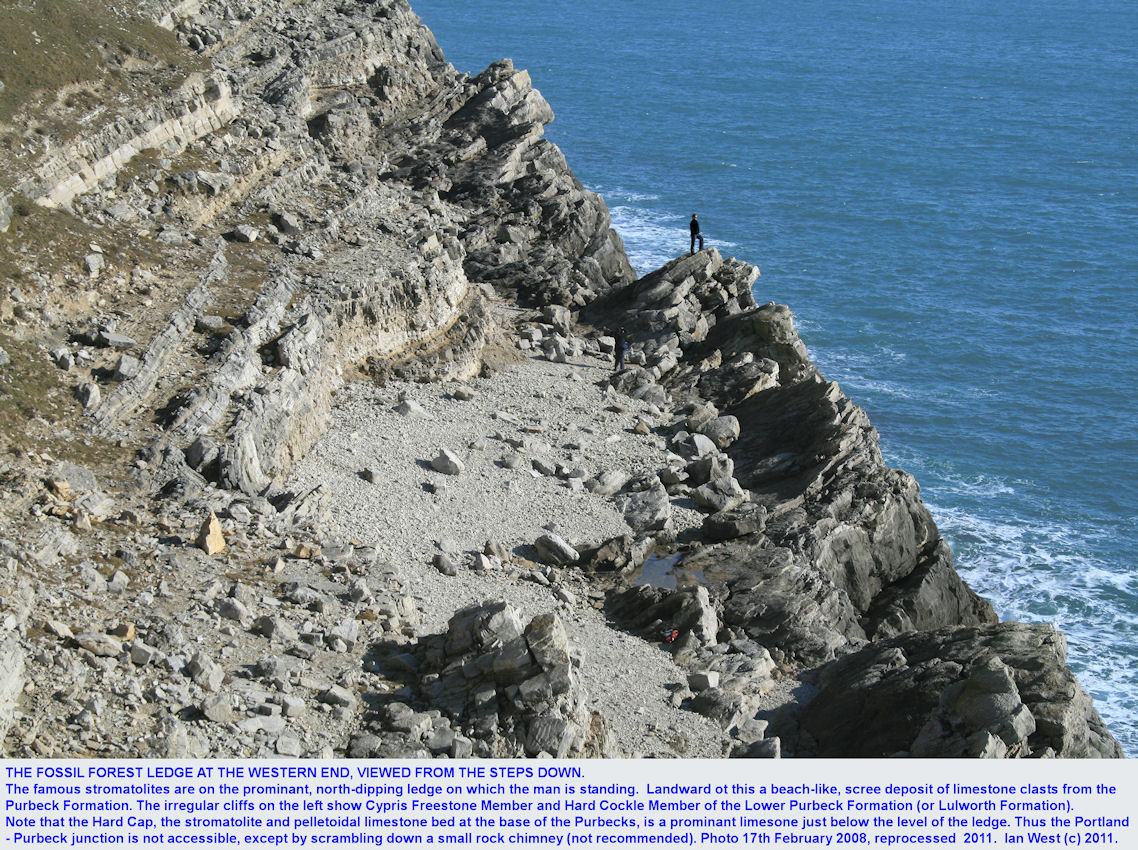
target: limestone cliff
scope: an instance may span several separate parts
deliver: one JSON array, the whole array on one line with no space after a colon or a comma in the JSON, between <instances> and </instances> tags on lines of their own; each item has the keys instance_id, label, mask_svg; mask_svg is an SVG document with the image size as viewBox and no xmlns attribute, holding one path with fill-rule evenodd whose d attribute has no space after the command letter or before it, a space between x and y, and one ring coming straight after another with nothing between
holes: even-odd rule
<instances>
[{"instance_id":1,"label":"limestone cliff","mask_svg":"<svg viewBox=\"0 0 1138 850\"><path fill-rule=\"evenodd\" d=\"M754 303L755 267L705 250L636 280L602 198L584 188L542 130L554 115L525 72L502 60L474 77L457 72L404 0L226 2L147 0L130 12L105 8L115 26L96 44L94 66L42 89L0 88L0 138L9 154L0 191L0 334L4 617L0 664L0 727L11 755L628 755L589 707L574 670L572 639L555 614L523 620L502 601L457 611L445 636L420 629L423 601L371 547L330 535L328 489L289 490L288 475L328 427L338 391L352 381L458 381L486 375L524 357L607 360L618 324L634 339L628 366L600 385L615 409L644 411L636 428L660 441L659 464L632 476L550 467L575 492L585 489L623 509L630 533L609 540L540 540L534 553L477 552L473 565L547 561L624 628L656 638L661 626L675 628L676 706L715 719L732 754L1078 756L1120 754L1065 665L1059 638L1005 623L962 582L910 475L884 466L869 419L809 362L787 307ZM678 555L705 583L673 593L629 586L629 575L652 553ZM856 717L843 695L847 677L867 691L857 710L890 715L861 747L830 733L829 710ZM778 678L819 687L817 699L791 701L767 733L762 704ZM882 687L890 700L916 687L920 712L878 709ZM939 658L935 684L914 684L909 658ZM895 679L862 682L885 652ZM676 525L694 506L708 514L702 525ZM977 710L974 688L996 695Z\"/></svg>"}]
</instances>

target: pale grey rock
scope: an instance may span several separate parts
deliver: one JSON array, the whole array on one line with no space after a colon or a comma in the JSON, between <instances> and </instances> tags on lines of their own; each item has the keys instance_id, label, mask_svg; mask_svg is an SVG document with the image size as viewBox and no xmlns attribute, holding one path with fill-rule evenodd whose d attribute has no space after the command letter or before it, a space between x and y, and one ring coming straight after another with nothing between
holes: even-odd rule
<instances>
[{"instance_id":1,"label":"pale grey rock","mask_svg":"<svg viewBox=\"0 0 1138 850\"><path fill-rule=\"evenodd\" d=\"M688 674L687 679L688 687L693 691L698 692L719 687L720 679L720 673L713 671L695 671Z\"/></svg>"},{"instance_id":2,"label":"pale grey rock","mask_svg":"<svg viewBox=\"0 0 1138 850\"><path fill-rule=\"evenodd\" d=\"M98 336L99 344L106 347L121 351L129 350L138 346L138 342L131 337L123 334L104 329L99 332Z\"/></svg>"},{"instance_id":3,"label":"pale grey rock","mask_svg":"<svg viewBox=\"0 0 1138 850\"><path fill-rule=\"evenodd\" d=\"M405 399L398 404L395 409L397 413L406 417L426 420L430 419L430 415L420 404L413 400Z\"/></svg>"},{"instance_id":4,"label":"pale grey rock","mask_svg":"<svg viewBox=\"0 0 1138 850\"><path fill-rule=\"evenodd\" d=\"M725 449L735 441L740 436L740 424L738 418L732 415L718 416L702 425L699 429L699 433L711 439L719 450Z\"/></svg>"},{"instance_id":5,"label":"pale grey rock","mask_svg":"<svg viewBox=\"0 0 1138 850\"><path fill-rule=\"evenodd\" d=\"M293 643L299 639L298 631L284 617L277 615L265 615L258 618L254 625L255 630L267 638L285 643Z\"/></svg>"},{"instance_id":6,"label":"pale grey rock","mask_svg":"<svg viewBox=\"0 0 1138 850\"><path fill-rule=\"evenodd\" d=\"M548 324L552 325L555 331L565 337L571 336L572 330L572 316L570 310L566 307L559 305L546 305L542 311L543 318Z\"/></svg>"},{"instance_id":7,"label":"pale grey rock","mask_svg":"<svg viewBox=\"0 0 1138 850\"><path fill-rule=\"evenodd\" d=\"M692 461L686 465L687 480L691 485L699 486L719 478L732 477L734 473L734 464L730 457L718 453L703 456Z\"/></svg>"},{"instance_id":8,"label":"pale grey rock","mask_svg":"<svg viewBox=\"0 0 1138 850\"><path fill-rule=\"evenodd\" d=\"M713 512L719 512L728 511L739 506L748 499L748 494L734 477L720 477L692 491L692 497L701 508Z\"/></svg>"},{"instance_id":9,"label":"pale grey rock","mask_svg":"<svg viewBox=\"0 0 1138 850\"><path fill-rule=\"evenodd\" d=\"M347 708L354 708L357 702L356 696L350 691L339 685L333 685L318 696L320 701L329 705Z\"/></svg>"},{"instance_id":10,"label":"pale grey rock","mask_svg":"<svg viewBox=\"0 0 1138 850\"><path fill-rule=\"evenodd\" d=\"M237 718L232 706L229 694L225 693L215 693L205 697L199 705L202 714L209 720L215 723L233 723Z\"/></svg>"},{"instance_id":11,"label":"pale grey rock","mask_svg":"<svg viewBox=\"0 0 1138 850\"><path fill-rule=\"evenodd\" d=\"M451 576L457 575L458 571L458 565L454 557L445 552L439 552L434 555L432 563L438 571L444 575Z\"/></svg>"},{"instance_id":12,"label":"pale grey rock","mask_svg":"<svg viewBox=\"0 0 1138 850\"><path fill-rule=\"evenodd\" d=\"M81 647L96 656L103 657L118 657L123 651L123 645L121 641L109 635L95 632L82 632L75 635L75 641Z\"/></svg>"},{"instance_id":13,"label":"pale grey rock","mask_svg":"<svg viewBox=\"0 0 1138 850\"><path fill-rule=\"evenodd\" d=\"M5 637L0 644L0 751L5 750L2 743L14 719L17 703L25 685L25 669L24 654L16 641L11 637Z\"/></svg>"},{"instance_id":14,"label":"pale grey rock","mask_svg":"<svg viewBox=\"0 0 1138 850\"><path fill-rule=\"evenodd\" d=\"M580 553L557 534L547 534L539 537L534 544L540 558L547 563L558 565L563 565L575 563L580 559Z\"/></svg>"},{"instance_id":15,"label":"pale grey rock","mask_svg":"<svg viewBox=\"0 0 1138 850\"><path fill-rule=\"evenodd\" d=\"M232 236L234 241L242 243L252 243L257 241L261 234L257 228L247 224L237 225L232 232Z\"/></svg>"},{"instance_id":16,"label":"pale grey rock","mask_svg":"<svg viewBox=\"0 0 1138 850\"><path fill-rule=\"evenodd\" d=\"M662 483L657 480L655 484L646 490L621 496L617 501L624 515L625 520L634 531L642 532L666 529L672 521L672 506L666 489Z\"/></svg>"},{"instance_id":17,"label":"pale grey rock","mask_svg":"<svg viewBox=\"0 0 1138 850\"><path fill-rule=\"evenodd\" d=\"M78 399L85 409L89 411L98 407L102 399L101 391L97 383L88 381L81 383L77 389L76 394Z\"/></svg>"},{"instance_id":18,"label":"pale grey rock","mask_svg":"<svg viewBox=\"0 0 1138 850\"><path fill-rule=\"evenodd\" d=\"M213 334L218 333L225 327L225 319L217 315L201 315L196 318L194 324L194 328L197 332L205 334Z\"/></svg>"},{"instance_id":19,"label":"pale grey rock","mask_svg":"<svg viewBox=\"0 0 1138 850\"><path fill-rule=\"evenodd\" d=\"M100 253L93 252L86 255L83 260L83 267L89 277L94 278L98 276L105 268L106 262L104 256Z\"/></svg>"},{"instance_id":20,"label":"pale grey rock","mask_svg":"<svg viewBox=\"0 0 1138 850\"><path fill-rule=\"evenodd\" d=\"M211 692L219 692L225 677L223 669L209 658L203 650L197 650L184 668L184 674L205 690Z\"/></svg>"},{"instance_id":21,"label":"pale grey rock","mask_svg":"<svg viewBox=\"0 0 1138 850\"><path fill-rule=\"evenodd\" d=\"M158 650L148 645L142 641L136 639L132 643L130 651L130 659L133 664L137 666L145 666L158 660L161 654Z\"/></svg>"},{"instance_id":22,"label":"pale grey rock","mask_svg":"<svg viewBox=\"0 0 1138 850\"><path fill-rule=\"evenodd\" d=\"M242 622L250 618L250 612L246 605L238 599L232 598L225 597L215 600L215 609L219 616L225 619Z\"/></svg>"},{"instance_id":23,"label":"pale grey rock","mask_svg":"<svg viewBox=\"0 0 1138 850\"><path fill-rule=\"evenodd\" d=\"M454 476L460 475L464 471L465 467L460 458L454 453L447 449L443 448L440 451L438 456L431 461L432 468L441 473Z\"/></svg>"},{"instance_id":24,"label":"pale grey rock","mask_svg":"<svg viewBox=\"0 0 1138 850\"><path fill-rule=\"evenodd\" d=\"M630 479L630 475L623 470L610 470L601 471L593 478L585 482L585 488L591 492L603 496L612 495L620 491Z\"/></svg>"}]
</instances>

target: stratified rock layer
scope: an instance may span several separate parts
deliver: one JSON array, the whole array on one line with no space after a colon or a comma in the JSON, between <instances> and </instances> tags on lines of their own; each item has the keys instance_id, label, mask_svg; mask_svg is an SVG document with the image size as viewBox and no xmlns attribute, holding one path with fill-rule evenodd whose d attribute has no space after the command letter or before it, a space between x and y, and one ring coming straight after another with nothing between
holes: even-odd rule
<instances>
[{"instance_id":1,"label":"stratified rock layer","mask_svg":"<svg viewBox=\"0 0 1138 850\"><path fill-rule=\"evenodd\" d=\"M1065 666L1066 644L1061 634L1049 627L1009 623L990 626L909 634L876 643L825 668L819 678L820 694L801 712L790 749L801 756L878 757L909 755L917 757L1122 757L1121 748L1104 727L1085 692Z\"/></svg>"}]
</instances>

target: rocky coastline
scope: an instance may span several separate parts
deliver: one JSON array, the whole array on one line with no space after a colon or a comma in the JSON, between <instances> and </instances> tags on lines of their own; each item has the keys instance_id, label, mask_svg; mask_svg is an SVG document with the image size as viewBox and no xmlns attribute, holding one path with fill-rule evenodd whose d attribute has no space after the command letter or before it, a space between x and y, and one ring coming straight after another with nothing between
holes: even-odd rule
<instances>
[{"instance_id":1,"label":"rocky coastline","mask_svg":"<svg viewBox=\"0 0 1138 850\"><path fill-rule=\"evenodd\" d=\"M473 77L456 71L404 0L142 1L128 12L107 7L117 33L96 43L91 78L0 105L7 174L0 191L0 587L0 737L8 757L1121 757L1121 750L1067 666L1064 637L1049 626L1005 623L962 580L911 475L885 465L869 418L810 362L787 306L755 302L758 268L709 248L636 278L602 198L584 188L542 130L554 113L524 72L505 59ZM625 326L631 344L624 369L613 371L614 330Z\"/></svg>"}]
</instances>

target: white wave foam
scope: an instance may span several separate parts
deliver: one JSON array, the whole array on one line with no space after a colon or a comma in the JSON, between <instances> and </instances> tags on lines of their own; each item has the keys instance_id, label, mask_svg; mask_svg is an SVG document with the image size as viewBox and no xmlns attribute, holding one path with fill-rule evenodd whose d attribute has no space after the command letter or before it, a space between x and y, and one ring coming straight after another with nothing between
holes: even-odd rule
<instances>
[{"instance_id":1,"label":"white wave foam","mask_svg":"<svg viewBox=\"0 0 1138 850\"><path fill-rule=\"evenodd\" d=\"M610 213L614 228L621 237L631 264L638 275L645 275L688 251L690 245L688 218L671 213L657 211L640 205L636 202L656 200L653 196L616 192L610 194ZM735 242L710 238L705 234L705 247L715 246L725 255L740 247ZM618 197L626 203L612 203Z\"/></svg>"},{"instance_id":2,"label":"white wave foam","mask_svg":"<svg viewBox=\"0 0 1138 850\"><path fill-rule=\"evenodd\" d=\"M1138 710L1138 673L1131 661L1138 652L1138 579L1128 573L1121 573L1094 555L1085 533L1063 523L988 520L960 508L943 508L929 502L928 506L954 553L958 571L976 591L993 603L1003 620L1051 623L1066 634L1069 648L1068 663L1094 698L1101 715L1132 756L1138 751L1138 728L1134 725ZM991 494L1013 487L997 482Z\"/></svg>"}]
</instances>

